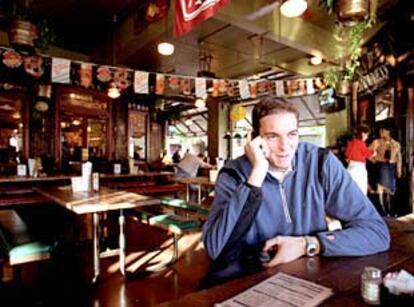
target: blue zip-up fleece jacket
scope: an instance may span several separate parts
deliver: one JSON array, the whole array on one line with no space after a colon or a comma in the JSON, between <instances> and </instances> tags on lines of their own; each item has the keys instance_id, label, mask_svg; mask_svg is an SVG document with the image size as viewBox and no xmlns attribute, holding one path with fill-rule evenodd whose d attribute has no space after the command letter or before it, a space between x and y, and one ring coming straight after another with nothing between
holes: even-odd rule
<instances>
[{"instance_id":1,"label":"blue zip-up fleece jacket","mask_svg":"<svg viewBox=\"0 0 414 307\"><path fill-rule=\"evenodd\" d=\"M388 228L372 204L355 183L337 158L331 152L327 152L323 162L319 161L318 147L307 143L299 143L292 165L294 169L287 174L282 183L267 173L261 188L254 187L246 183L252 167L247 157L243 156L226 164L221 170L215 186L215 197L209 217L203 227L203 240L210 257L215 260L231 257L241 254L234 249L246 249L262 246L265 241L278 235L298 236L309 235L317 236L320 240L322 254L326 256L361 256L383 251L389 249L390 239ZM327 229L326 214L339 219L344 229L331 232Z\"/></svg>"}]
</instances>

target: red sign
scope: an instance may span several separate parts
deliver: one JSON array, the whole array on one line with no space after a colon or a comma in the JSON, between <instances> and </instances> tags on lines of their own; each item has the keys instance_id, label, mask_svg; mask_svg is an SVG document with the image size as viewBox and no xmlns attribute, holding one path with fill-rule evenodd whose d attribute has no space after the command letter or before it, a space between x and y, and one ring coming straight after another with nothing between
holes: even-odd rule
<instances>
[{"instance_id":1,"label":"red sign","mask_svg":"<svg viewBox=\"0 0 414 307\"><path fill-rule=\"evenodd\" d=\"M174 35L179 36L183 35L199 24L203 21L209 18L213 15L223 6L229 3L231 0L175 0L175 18Z\"/></svg>"}]
</instances>

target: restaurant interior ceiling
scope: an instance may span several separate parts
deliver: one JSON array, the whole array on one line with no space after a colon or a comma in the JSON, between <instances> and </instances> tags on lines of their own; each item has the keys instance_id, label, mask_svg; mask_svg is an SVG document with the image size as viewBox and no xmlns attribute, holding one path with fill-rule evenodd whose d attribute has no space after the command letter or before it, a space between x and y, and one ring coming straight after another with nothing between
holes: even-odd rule
<instances>
[{"instance_id":1,"label":"restaurant interior ceiling","mask_svg":"<svg viewBox=\"0 0 414 307\"><path fill-rule=\"evenodd\" d=\"M71 0L60 1L48 0L0 0L0 17L2 26L11 18L13 2L20 6L30 5L31 14L46 17L57 36L56 45L91 56L91 61L96 62L104 61L111 64L149 71L195 76L202 71L207 71L220 78L238 78L257 75L272 79L284 79L298 75L312 76L325 70L328 65L339 64L338 59L346 55L348 45L349 29L338 24L334 15L330 15L320 5L318 0L307 0L308 8L302 16L294 18L287 18L281 15L278 8L280 1L260 0L256 1L234 0L218 11L215 15L180 38L173 38L172 33L174 1L164 0L85 0L81 1ZM378 21L375 27L367 31L365 39L370 37L387 22L385 14L400 2L414 2L410 0L371 0L371 5L376 6ZM152 23L146 20L149 5L154 2L160 11L164 2L170 4L169 13L166 17ZM173 56L162 56L157 53L157 43L162 40L168 40L176 46ZM309 60L312 55L320 56L325 60L321 65L315 66L309 64ZM107 52L115 39L115 56L110 56L112 52Z\"/></svg>"},{"instance_id":2,"label":"restaurant interior ceiling","mask_svg":"<svg viewBox=\"0 0 414 307\"><path fill-rule=\"evenodd\" d=\"M12 7L14 2L19 6L29 5L31 14L45 17L56 34L56 41L52 44L87 56L90 62L129 67L145 71L167 73L190 76L199 76L225 78L266 78L270 80L285 79L318 75L331 66L338 66L348 53L350 30L336 22L336 17L327 13L320 5L319 0L307 0L308 8L302 16L294 18L287 18L281 15L279 10L280 0L232 0L212 17L202 23L187 34L179 38L173 37L174 2L166 0L85 0L81 1L71 0L60 1L50 0L0 0L0 26L5 30L12 17ZM365 32L364 41L368 40L394 18L410 18L411 26L413 19L412 0L371 0L371 7L377 11L377 24ZM170 56L160 56L157 51L157 43L167 40L175 45L175 53ZM150 21L148 17L149 7L154 3L161 17L165 3L168 9L165 17L158 20L156 14ZM309 64L310 56L322 56L323 63L317 66ZM51 47L48 52L51 56L57 56ZM189 102L182 103L183 109L188 109ZM170 104L175 100L168 100Z\"/></svg>"}]
</instances>

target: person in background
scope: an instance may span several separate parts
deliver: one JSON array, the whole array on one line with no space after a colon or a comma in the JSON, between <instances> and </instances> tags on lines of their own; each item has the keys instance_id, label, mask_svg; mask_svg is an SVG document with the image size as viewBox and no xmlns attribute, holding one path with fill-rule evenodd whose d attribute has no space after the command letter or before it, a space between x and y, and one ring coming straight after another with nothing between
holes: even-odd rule
<instances>
[{"instance_id":1,"label":"person in background","mask_svg":"<svg viewBox=\"0 0 414 307\"><path fill-rule=\"evenodd\" d=\"M183 158L177 165L177 171L176 176L181 177L196 177L199 167L211 168L213 166L208 163L204 162L202 159L195 155L187 151Z\"/></svg>"},{"instance_id":2,"label":"person in background","mask_svg":"<svg viewBox=\"0 0 414 307\"><path fill-rule=\"evenodd\" d=\"M396 190L396 179L401 177L402 171L401 144L391 137L390 131L390 127L385 127L385 126L379 129L380 138L374 140L370 147L376 154L371 160L375 163L376 175L375 177L377 186L377 191L379 198L379 203L386 216L395 215L395 209L392 203L392 196Z\"/></svg>"},{"instance_id":3,"label":"person in background","mask_svg":"<svg viewBox=\"0 0 414 307\"><path fill-rule=\"evenodd\" d=\"M180 162L181 158L180 153L180 149L177 149L172 156L172 162L177 164L178 163Z\"/></svg>"},{"instance_id":4,"label":"person in background","mask_svg":"<svg viewBox=\"0 0 414 307\"><path fill-rule=\"evenodd\" d=\"M161 160L164 165L169 165L173 163L172 157L169 156L167 150L164 150L162 151Z\"/></svg>"},{"instance_id":5,"label":"person in background","mask_svg":"<svg viewBox=\"0 0 414 307\"><path fill-rule=\"evenodd\" d=\"M308 143L299 143L299 112L292 104L278 98L266 97L253 108L252 121L255 137L245 147L245 155L230 161L222 168L215 186L215 197L208 217L203 227L203 239L204 245L212 261L207 274L200 284L201 289L265 268L293 261L303 256L312 257L319 254L326 256L361 256L388 250L390 242L390 235L386 225L368 198L364 196L338 159L330 152ZM329 231L325 218L327 214L343 222L342 230Z\"/></svg>"},{"instance_id":6,"label":"person in background","mask_svg":"<svg viewBox=\"0 0 414 307\"><path fill-rule=\"evenodd\" d=\"M368 138L370 131L369 127L364 126L360 126L357 130L354 138L350 141L348 143L346 147L345 154L346 159L348 162L348 171L354 180L360 188L365 195L367 195L368 185L368 175L366 167L366 160L373 157L375 153L373 150L368 148L365 142Z\"/></svg>"}]
</instances>

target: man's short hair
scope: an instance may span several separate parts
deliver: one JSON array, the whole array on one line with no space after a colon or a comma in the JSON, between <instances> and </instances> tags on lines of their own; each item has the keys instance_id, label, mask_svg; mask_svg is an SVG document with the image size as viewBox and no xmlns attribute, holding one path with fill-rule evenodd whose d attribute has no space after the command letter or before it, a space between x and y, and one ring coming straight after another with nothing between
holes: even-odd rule
<instances>
[{"instance_id":1,"label":"man's short hair","mask_svg":"<svg viewBox=\"0 0 414 307\"><path fill-rule=\"evenodd\" d=\"M252 113L253 136L257 136L259 134L260 126L260 119L268 115L285 113L289 113L294 114L299 123L299 112L295 106L291 103L280 98L272 97L265 97L260 100L255 106Z\"/></svg>"},{"instance_id":2,"label":"man's short hair","mask_svg":"<svg viewBox=\"0 0 414 307\"><path fill-rule=\"evenodd\" d=\"M359 139L362 139L362 134L365 133L370 133L370 128L366 126L362 125L357 128L355 133L355 137Z\"/></svg>"}]
</instances>

